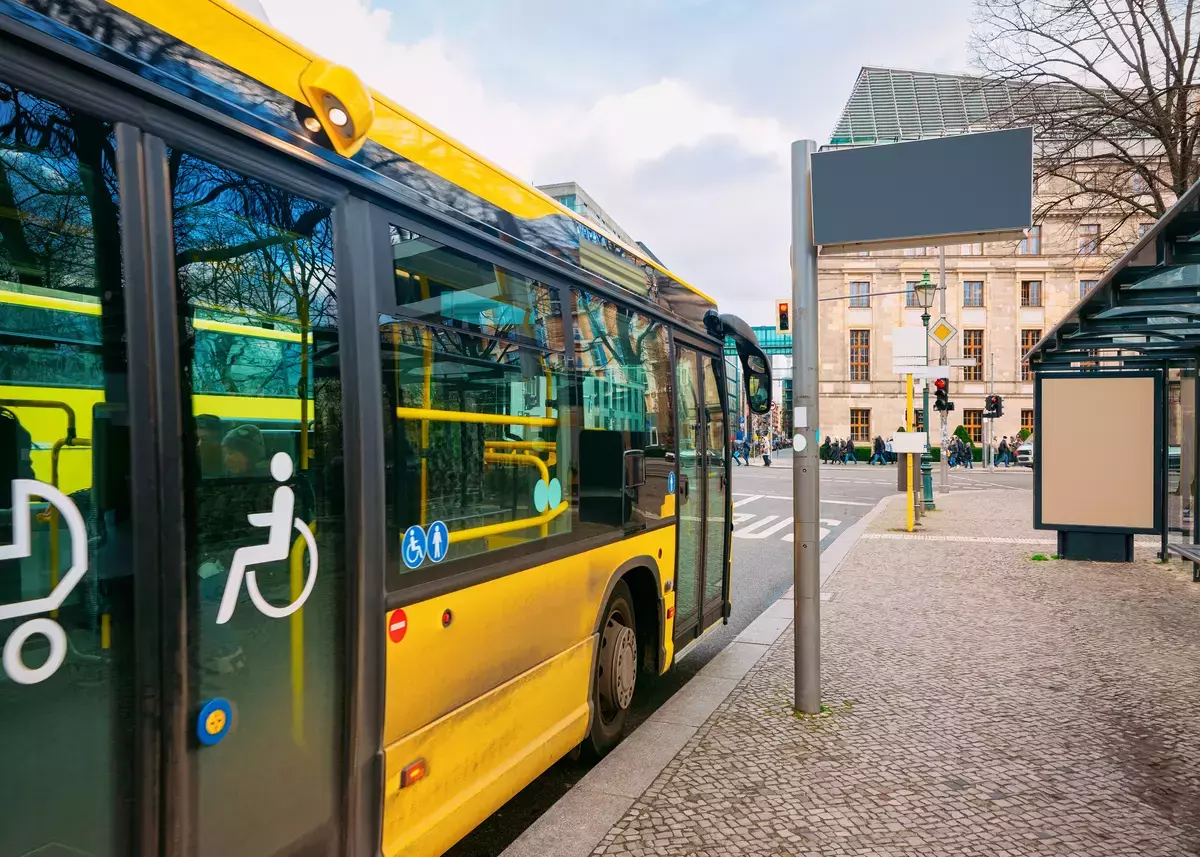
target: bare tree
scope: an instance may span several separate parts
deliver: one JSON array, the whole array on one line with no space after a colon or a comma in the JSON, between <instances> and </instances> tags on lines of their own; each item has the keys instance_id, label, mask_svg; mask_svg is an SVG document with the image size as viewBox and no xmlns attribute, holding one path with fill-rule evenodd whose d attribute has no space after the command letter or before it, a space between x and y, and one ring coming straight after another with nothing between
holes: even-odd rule
<instances>
[{"instance_id":1,"label":"bare tree","mask_svg":"<svg viewBox=\"0 0 1200 857\"><path fill-rule=\"evenodd\" d=\"M1133 235L1129 223L1157 219L1200 175L1197 142L1200 137L1200 87L1197 82L1197 65L1200 58L1200 15L1195 0L977 0L972 45L973 60L987 75L986 103L1000 106L992 115L999 125L1034 125L1039 140L1035 173L1038 180L1037 220L1060 216L1101 221L1101 246L1126 244Z\"/></svg>"}]
</instances>

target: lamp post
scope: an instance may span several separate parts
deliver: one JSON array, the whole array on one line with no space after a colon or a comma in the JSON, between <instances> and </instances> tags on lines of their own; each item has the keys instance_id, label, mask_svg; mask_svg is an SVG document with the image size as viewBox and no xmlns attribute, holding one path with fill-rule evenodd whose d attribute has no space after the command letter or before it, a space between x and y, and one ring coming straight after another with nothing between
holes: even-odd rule
<instances>
[{"instance_id":1,"label":"lamp post","mask_svg":"<svg viewBox=\"0 0 1200 857\"><path fill-rule=\"evenodd\" d=\"M926 447L921 456L921 470L923 493L923 506L926 511L935 508L932 481L932 461L928 439L930 430L929 393L929 385L927 377L923 385L922 406L922 423L927 435ZM929 312L937 292L937 286L931 279L927 270L920 281L915 284L914 289L916 301L923 310L921 318L925 331L925 347L926 365L928 365L929 349L928 329L931 317Z\"/></svg>"}]
</instances>

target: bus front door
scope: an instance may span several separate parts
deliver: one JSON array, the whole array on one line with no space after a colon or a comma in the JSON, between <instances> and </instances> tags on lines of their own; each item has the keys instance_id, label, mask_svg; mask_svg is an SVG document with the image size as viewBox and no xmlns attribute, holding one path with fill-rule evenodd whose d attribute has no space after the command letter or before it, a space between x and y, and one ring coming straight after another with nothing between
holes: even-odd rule
<instances>
[{"instance_id":1,"label":"bus front door","mask_svg":"<svg viewBox=\"0 0 1200 857\"><path fill-rule=\"evenodd\" d=\"M713 368L714 358L689 347L676 346L675 400L678 423L678 471L677 481L678 535L674 637L676 651L685 646L721 617L723 612L724 578L725 508L724 417Z\"/></svg>"}]
</instances>

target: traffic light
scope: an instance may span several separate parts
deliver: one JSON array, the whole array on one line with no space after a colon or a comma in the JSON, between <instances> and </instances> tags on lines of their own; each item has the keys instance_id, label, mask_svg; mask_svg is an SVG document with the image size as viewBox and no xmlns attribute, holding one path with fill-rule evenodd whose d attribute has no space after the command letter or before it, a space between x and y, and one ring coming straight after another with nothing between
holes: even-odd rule
<instances>
[{"instance_id":1,"label":"traffic light","mask_svg":"<svg viewBox=\"0 0 1200 857\"><path fill-rule=\"evenodd\" d=\"M997 418L1003 416L1003 402L1002 397L996 394L989 394L985 400L985 410L982 417L991 418Z\"/></svg>"},{"instance_id":2,"label":"traffic light","mask_svg":"<svg viewBox=\"0 0 1200 857\"><path fill-rule=\"evenodd\" d=\"M790 333L790 302L786 300L776 300L776 307L777 322L776 329L778 333Z\"/></svg>"},{"instance_id":3,"label":"traffic light","mask_svg":"<svg viewBox=\"0 0 1200 857\"><path fill-rule=\"evenodd\" d=\"M948 400L949 390L948 378L938 378L934 380L935 396L935 402L934 407L936 411L944 412L953 410L953 404Z\"/></svg>"}]
</instances>

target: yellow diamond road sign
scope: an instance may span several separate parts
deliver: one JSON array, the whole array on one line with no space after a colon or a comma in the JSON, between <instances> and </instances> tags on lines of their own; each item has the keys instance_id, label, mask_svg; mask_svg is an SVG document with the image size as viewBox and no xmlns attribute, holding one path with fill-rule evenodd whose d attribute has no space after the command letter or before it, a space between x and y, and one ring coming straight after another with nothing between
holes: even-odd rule
<instances>
[{"instance_id":1,"label":"yellow diamond road sign","mask_svg":"<svg viewBox=\"0 0 1200 857\"><path fill-rule=\"evenodd\" d=\"M929 328L929 336L940 345L945 346L956 334L958 330L944 318L940 318Z\"/></svg>"}]
</instances>

